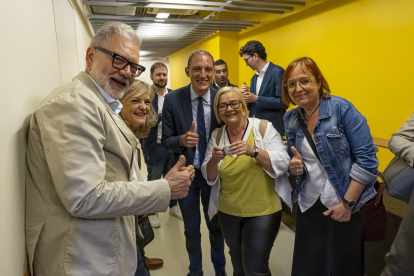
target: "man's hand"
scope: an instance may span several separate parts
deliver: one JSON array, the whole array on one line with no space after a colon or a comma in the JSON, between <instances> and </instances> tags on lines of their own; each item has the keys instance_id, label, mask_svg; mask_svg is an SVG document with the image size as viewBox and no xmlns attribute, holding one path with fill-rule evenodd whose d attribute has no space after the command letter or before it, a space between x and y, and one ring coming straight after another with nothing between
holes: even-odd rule
<instances>
[{"instance_id":1,"label":"man's hand","mask_svg":"<svg viewBox=\"0 0 414 276\"><path fill-rule=\"evenodd\" d=\"M301 156L294 146L292 146L291 149L294 155L294 156L289 163L289 164L288 168L291 173L297 176L303 174L303 169L302 158Z\"/></svg>"},{"instance_id":2,"label":"man's hand","mask_svg":"<svg viewBox=\"0 0 414 276\"><path fill-rule=\"evenodd\" d=\"M329 216L333 219L340 222L347 222L350 220L352 212L352 210L351 208L346 206L341 202L323 213L325 216Z\"/></svg>"},{"instance_id":3,"label":"man's hand","mask_svg":"<svg viewBox=\"0 0 414 276\"><path fill-rule=\"evenodd\" d=\"M165 175L164 179L168 181L170 187L171 193L171 199L180 199L186 197L188 193L189 187L191 183L191 180L194 176L194 168L190 168L193 166L185 167L186 158L182 155L181 155L178 161L174 167Z\"/></svg>"},{"instance_id":4,"label":"man's hand","mask_svg":"<svg viewBox=\"0 0 414 276\"><path fill-rule=\"evenodd\" d=\"M198 134L194 132L195 126L194 120L190 129L187 133L182 136L182 143L185 147L190 148L195 147L198 143L199 139L199 135Z\"/></svg>"},{"instance_id":5,"label":"man's hand","mask_svg":"<svg viewBox=\"0 0 414 276\"><path fill-rule=\"evenodd\" d=\"M245 82L243 82L243 84L240 89L243 94L249 92L250 92L250 86L249 88Z\"/></svg>"},{"instance_id":6,"label":"man's hand","mask_svg":"<svg viewBox=\"0 0 414 276\"><path fill-rule=\"evenodd\" d=\"M212 157L211 159L216 163L218 163L225 158L225 156L224 149L217 146L215 148L214 146L212 153Z\"/></svg>"},{"instance_id":7,"label":"man's hand","mask_svg":"<svg viewBox=\"0 0 414 276\"><path fill-rule=\"evenodd\" d=\"M254 146L249 144L245 141L244 140L240 140L240 141L235 142L230 145L230 149L232 153L238 155L236 156L245 155L252 157L254 154Z\"/></svg>"},{"instance_id":8,"label":"man's hand","mask_svg":"<svg viewBox=\"0 0 414 276\"><path fill-rule=\"evenodd\" d=\"M256 102L258 98L258 96L250 92L247 92L243 93L244 98L247 104L248 103Z\"/></svg>"}]
</instances>

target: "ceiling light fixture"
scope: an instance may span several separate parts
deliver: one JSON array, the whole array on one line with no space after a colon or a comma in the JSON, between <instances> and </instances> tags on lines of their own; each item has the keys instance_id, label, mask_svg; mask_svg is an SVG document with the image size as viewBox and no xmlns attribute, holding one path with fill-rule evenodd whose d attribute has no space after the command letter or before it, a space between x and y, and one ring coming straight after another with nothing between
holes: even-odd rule
<instances>
[{"instance_id":1,"label":"ceiling light fixture","mask_svg":"<svg viewBox=\"0 0 414 276\"><path fill-rule=\"evenodd\" d=\"M154 22L165 22L165 20L155 19Z\"/></svg>"},{"instance_id":2,"label":"ceiling light fixture","mask_svg":"<svg viewBox=\"0 0 414 276\"><path fill-rule=\"evenodd\" d=\"M158 13L156 17L157 18L168 18L170 14L168 13Z\"/></svg>"}]
</instances>

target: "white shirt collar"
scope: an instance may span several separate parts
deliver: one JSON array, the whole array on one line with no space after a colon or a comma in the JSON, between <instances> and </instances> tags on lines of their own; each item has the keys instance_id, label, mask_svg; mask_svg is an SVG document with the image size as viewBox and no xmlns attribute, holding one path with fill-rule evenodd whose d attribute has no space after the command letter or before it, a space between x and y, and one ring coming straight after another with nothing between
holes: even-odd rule
<instances>
[{"instance_id":1,"label":"white shirt collar","mask_svg":"<svg viewBox=\"0 0 414 276\"><path fill-rule=\"evenodd\" d=\"M270 62L267 62L266 64L261 71L261 72L256 72L257 75L259 75L263 72L264 73L265 73L269 66Z\"/></svg>"},{"instance_id":2,"label":"white shirt collar","mask_svg":"<svg viewBox=\"0 0 414 276\"><path fill-rule=\"evenodd\" d=\"M211 98L210 95L210 87L207 92L202 96L204 100L210 104L211 104L210 99ZM191 101L192 101L198 98L199 97L195 92L192 87L192 83L190 86Z\"/></svg>"},{"instance_id":3,"label":"white shirt collar","mask_svg":"<svg viewBox=\"0 0 414 276\"><path fill-rule=\"evenodd\" d=\"M216 86L220 89L220 87L215 80L214 78L214 82ZM228 80L226 86L229 86L229 82Z\"/></svg>"},{"instance_id":4,"label":"white shirt collar","mask_svg":"<svg viewBox=\"0 0 414 276\"><path fill-rule=\"evenodd\" d=\"M95 85L102 96L107 102L115 114L116 112L117 116L121 110L123 106L120 101L113 98L98 85L89 74L87 74L91 80Z\"/></svg>"}]
</instances>

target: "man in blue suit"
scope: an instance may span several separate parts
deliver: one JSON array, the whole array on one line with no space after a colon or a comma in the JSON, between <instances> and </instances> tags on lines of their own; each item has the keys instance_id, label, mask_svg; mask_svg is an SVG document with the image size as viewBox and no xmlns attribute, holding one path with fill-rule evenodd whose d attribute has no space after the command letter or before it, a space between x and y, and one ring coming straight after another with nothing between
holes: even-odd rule
<instances>
[{"instance_id":1,"label":"man in blue suit","mask_svg":"<svg viewBox=\"0 0 414 276\"><path fill-rule=\"evenodd\" d=\"M285 136L284 131L283 117L286 111L287 107L282 100L282 80L284 72L284 68L267 61L267 55L264 46L258 41L249 41L241 49L239 53L244 60L247 66L258 72L251 79L250 89L245 83L241 88L242 91L249 109L249 116L267 120L271 122L281 136Z\"/></svg>"},{"instance_id":2,"label":"man in blue suit","mask_svg":"<svg viewBox=\"0 0 414 276\"><path fill-rule=\"evenodd\" d=\"M211 258L217 275L226 275L225 268L224 241L217 216L215 215L210 221L207 214L211 188L203 177L200 168L204 159L208 141L213 130L219 126L214 114L214 100L217 90L210 87L214 72L214 60L210 52L199 50L191 54L185 69L186 75L191 79L191 84L168 93L165 99L163 110L162 143L166 148L173 152L174 162L181 155L185 155L187 164L193 164L196 169L196 174L189 191L187 197L179 200L184 222L186 245L190 262L188 276L203 276L202 265L201 240L200 225L201 221L200 208L200 195L204 214L209 233L211 248Z\"/></svg>"}]
</instances>

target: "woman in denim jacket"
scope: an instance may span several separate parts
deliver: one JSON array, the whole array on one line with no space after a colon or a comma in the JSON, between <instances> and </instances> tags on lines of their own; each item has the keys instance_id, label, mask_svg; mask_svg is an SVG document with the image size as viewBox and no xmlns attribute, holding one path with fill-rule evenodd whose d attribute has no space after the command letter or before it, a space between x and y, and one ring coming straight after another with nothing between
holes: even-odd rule
<instances>
[{"instance_id":1,"label":"woman in denim jacket","mask_svg":"<svg viewBox=\"0 0 414 276\"><path fill-rule=\"evenodd\" d=\"M375 195L374 184L377 178L378 160L376 156L377 149L373 144L373 139L365 118L348 100L335 96L331 96L328 84L314 61L307 57L295 59L287 68L283 78L283 99L286 105L294 104L299 106L285 114L284 121L289 154L291 158L288 171L296 177L297 186L294 192L293 201L299 204L293 262L292 275L350 275L355 276L364 275L364 248L361 216L359 210L365 203ZM316 155L305 136L299 123L300 118L303 119L315 145Z\"/></svg>"}]
</instances>

